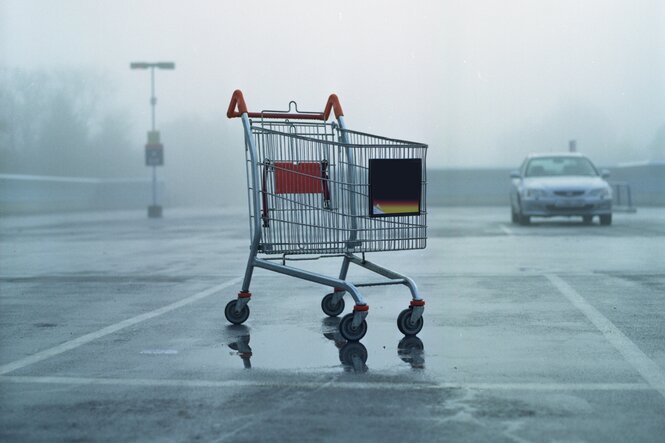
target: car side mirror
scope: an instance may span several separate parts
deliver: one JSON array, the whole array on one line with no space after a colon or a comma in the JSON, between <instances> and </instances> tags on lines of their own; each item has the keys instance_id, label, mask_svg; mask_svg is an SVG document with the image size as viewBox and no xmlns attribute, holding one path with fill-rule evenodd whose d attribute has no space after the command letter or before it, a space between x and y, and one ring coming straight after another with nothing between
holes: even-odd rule
<instances>
[{"instance_id":1,"label":"car side mirror","mask_svg":"<svg viewBox=\"0 0 665 443\"><path fill-rule=\"evenodd\" d=\"M606 169L602 169L604 170L601 170L601 177L604 179L606 179L610 177L610 171Z\"/></svg>"},{"instance_id":2,"label":"car side mirror","mask_svg":"<svg viewBox=\"0 0 665 443\"><path fill-rule=\"evenodd\" d=\"M520 173L517 171L511 171L510 174L510 178L513 179L520 179L521 177Z\"/></svg>"}]
</instances>

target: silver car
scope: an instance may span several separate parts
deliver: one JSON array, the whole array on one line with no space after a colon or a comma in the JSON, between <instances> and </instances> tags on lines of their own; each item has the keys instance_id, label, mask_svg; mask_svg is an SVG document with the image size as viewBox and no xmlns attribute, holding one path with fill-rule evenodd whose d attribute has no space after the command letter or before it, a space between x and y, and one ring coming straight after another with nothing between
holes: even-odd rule
<instances>
[{"instance_id":1,"label":"silver car","mask_svg":"<svg viewBox=\"0 0 665 443\"><path fill-rule=\"evenodd\" d=\"M561 154L530 154L524 161L518 171L511 172L512 184L510 194L512 222L524 225L529 224L531 217L581 216L585 224L591 224L594 216L599 216L600 225L610 225L612 221L612 189L606 180L610 173L606 170L599 172L588 158L578 153L563 153Z\"/></svg>"}]
</instances>

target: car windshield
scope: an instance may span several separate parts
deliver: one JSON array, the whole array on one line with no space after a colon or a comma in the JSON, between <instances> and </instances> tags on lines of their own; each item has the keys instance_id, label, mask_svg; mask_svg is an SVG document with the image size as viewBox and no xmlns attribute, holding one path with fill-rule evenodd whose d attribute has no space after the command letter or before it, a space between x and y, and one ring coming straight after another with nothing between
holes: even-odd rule
<instances>
[{"instance_id":1,"label":"car windshield","mask_svg":"<svg viewBox=\"0 0 665 443\"><path fill-rule=\"evenodd\" d=\"M562 176L597 176L598 174L595 168L589 160L583 157L538 157L530 160L526 168L525 175L527 177Z\"/></svg>"}]
</instances>

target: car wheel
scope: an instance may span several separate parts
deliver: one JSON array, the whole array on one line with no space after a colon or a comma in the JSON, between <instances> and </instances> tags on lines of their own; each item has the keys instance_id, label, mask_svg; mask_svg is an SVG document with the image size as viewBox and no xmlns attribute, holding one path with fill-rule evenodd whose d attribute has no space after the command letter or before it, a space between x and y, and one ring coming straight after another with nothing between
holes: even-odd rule
<instances>
[{"instance_id":1,"label":"car wheel","mask_svg":"<svg viewBox=\"0 0 665 443\"><path fill-rule=\"evenodd\" d=\"M511 206L511 220L513 224L517 224L519 219L517 214Z\"/></svg>"},{"instance_id":2,"label":"car wheel","mask_svg":"<svg viewBox=\"0 0 665 443\"><path fill-rule=\"evenodd\" d=\"M606 226L611 225L612 221L612 214L606 214L604 215L600 215L600 224Z\"/></svg>"},{"instance_id":3,"label":"car wheel","mask_svg":"<svg viewBox=\"0 0 665 443\"><path fill-rule=\"evenodd\" d=\"M591 215L584 215L583 218L583 223L587 225L591 224L593 219L593 216Z\"/></svg>"},{"instance_id":4,"label":"car wheel","mask_svg":"<svg viewBox=\"0 0 665 443\"><path fill-rule=\"evenodd\" d=\"M518 215L518 223L523 226L531 224L530 223L530 216L524 215L520 212Z\"/></svg>"}]
</instances>

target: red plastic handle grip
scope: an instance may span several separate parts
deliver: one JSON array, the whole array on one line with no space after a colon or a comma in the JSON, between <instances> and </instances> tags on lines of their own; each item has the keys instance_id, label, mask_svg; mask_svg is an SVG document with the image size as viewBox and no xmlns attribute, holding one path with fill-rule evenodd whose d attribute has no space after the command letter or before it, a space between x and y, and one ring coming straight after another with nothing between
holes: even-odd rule
<instances>
[{"instance_id":1,"label":"red plastic handle grip","mask_svg":"<svg viewBox=\"0 0 665 443\"><path fill-rule=\"evenodd\" d=\"M304 113L300 114L288 113L262 112L249 112L241 90L235 90L232 96L227 112L227 118L234 118L239 117L246 113L251 118L281 118L298 119L321 120L326 121L329 117L332 110L336 118L344 115L337 95L331 94L327 102L323 113Z\"/></svg>"}]
</instances>

